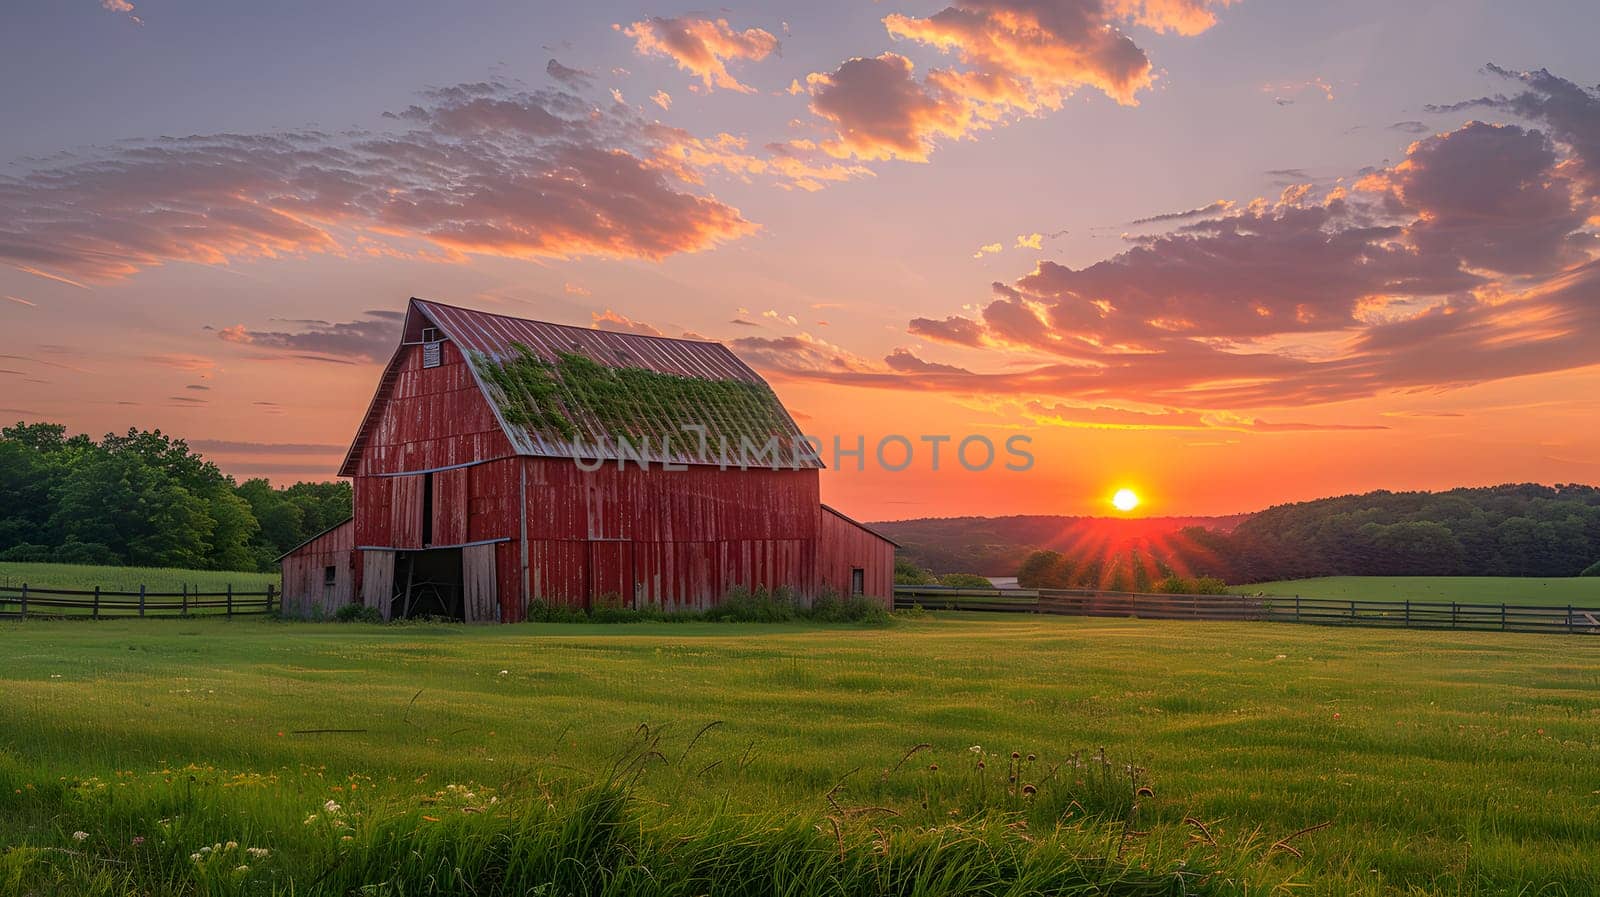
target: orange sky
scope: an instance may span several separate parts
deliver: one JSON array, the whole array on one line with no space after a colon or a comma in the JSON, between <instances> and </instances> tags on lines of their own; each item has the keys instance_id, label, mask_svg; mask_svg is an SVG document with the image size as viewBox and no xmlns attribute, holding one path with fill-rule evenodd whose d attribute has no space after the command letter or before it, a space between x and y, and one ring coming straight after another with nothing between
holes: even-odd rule
<instances>
[{"instance_id":1,"label":"orange sky","mask_svg":"<svg viewBox=\"0 0 1600 897\"><path fill-rule=\"evenodd\" d=\"M1475 11L1444 22L1378 2L1296 11L1260 2L949 1L887 6L761 4L708 16L666 8L638 16L599 9L526 10L431 21L422 7L378 30L295 6L268 21L252 11L64 8L1 23L0 49L41 75L30 91L0 90L6 121L0 194L0 419L55 420L94 434L141 425L184 436L235 476L331 477L396 337L396 315L412 295L523 317L725 341L769 379L809 434L868 444L897 433L920 447L907 471L832 469L824 474L824 498L863 519L970 514L1107 513L1117 487L1139 491L1141 514L1222 514L1358 490L1600 480L1600 244L1600 92L1578 5ZM1028 437L1031 470L932 468L922 436ZM284 70L275 52L310 40L318 68ZM411 71L392 62L422 39L438 48ZM1462 65L1461 58L1514 60L1525 68Z\"/></svg>"}]
</instances>

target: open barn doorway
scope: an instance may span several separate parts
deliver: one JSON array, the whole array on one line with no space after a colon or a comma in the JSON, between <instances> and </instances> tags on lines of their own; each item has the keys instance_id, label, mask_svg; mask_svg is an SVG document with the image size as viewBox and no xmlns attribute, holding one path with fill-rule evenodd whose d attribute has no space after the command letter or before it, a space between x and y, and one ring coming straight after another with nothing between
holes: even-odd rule
<instances>
[{"instance_id":1,"label":"open barn doorway","mask_svg":"<svg viewBox=\"0 0 1600 897\"><path fill-rule=\"evenodd\" d=\"M465 607L463 599L463 569L462 548L398 551L395 556L394 589L390 612L390 619L429 617L465 621Z\"/></svg>"}]
</instances>

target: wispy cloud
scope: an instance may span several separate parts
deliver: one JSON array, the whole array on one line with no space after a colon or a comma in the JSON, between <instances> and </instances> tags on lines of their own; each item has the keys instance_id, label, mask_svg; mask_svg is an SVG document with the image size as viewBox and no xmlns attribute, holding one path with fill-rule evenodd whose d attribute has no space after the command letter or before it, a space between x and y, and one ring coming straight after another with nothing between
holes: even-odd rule
<instances>
[{"instance_id":1,"label":"wispy cloud","mask_svg":"<svg viewBox=\"0 0 1600 897\"><path fill-rule=\"evenodd\" d=\"M657 259L676 253L701 251L756 230L736 209L700 192L660 156L662 134L626 106L597 110L573 94L553 90L521 91L489 82L431 90L420 103L388 117L399 130L358 134L303 131L165 138L119 144L25 167L19 175L0 177L0 259L23 270L81 287L74 278L113 279L176 260L207 264L305 254L425 254L450 260L478 254L525 258L591 256Z\"/></svg>"},{"instance_id":2,"label":"wispy cloud","mask_svg":"<svg viewBox=\"0 0 1600 897\"><path fill-rule=\"evenodd\" d=\"M778 50L781 43L772 33L760 28L734 29L726 19L685 15L674 17L650 17L624 26L612 26L634 40L636 51L642 55L659 55L671 58L681 70L689 72L700 79L699 89L721 88L750 94L754 89L740 82L729 73L726 65L732 61L760 61Z\"/></svg>"}]
</instances>

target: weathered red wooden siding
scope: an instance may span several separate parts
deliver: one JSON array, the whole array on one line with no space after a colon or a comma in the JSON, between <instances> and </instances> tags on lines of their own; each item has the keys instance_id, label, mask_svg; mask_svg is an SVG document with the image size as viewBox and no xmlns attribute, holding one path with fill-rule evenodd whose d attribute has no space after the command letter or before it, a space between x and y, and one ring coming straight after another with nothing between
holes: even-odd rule
<instances>
[{"instance_id":1,"label":"weathered red wooden siding","mask_svg":"<svg viewBox=\"0 0 1600 897\"><path fill-rule=\"evenodd\" d=\"M352 521L347 521L296 548L282 559L282 610L288 616L309 617L317 614L330 615L340 607L352 602L355 594L354 529ZM335 567L335 580L332 586L325 585L325 567Z\"/></svg>"},{"instance_id":2,"label":"weathered red wooden siding","mask_svg":"<svg viewBox=\"0 0 1600 897\"><path fill-rule=\"evenodd\" d=\"M513 449L478 386L466 359L452 341L442 342L439 367L423 368L421 345L405 346L386 396L381 394L379 416L369 431L355 475L360 476L428 470L513 455Z\"/></svg>"},{"instance_id":3,"label":"weathered red wooden siding","mask_svg":"<svg viewBox=\"0 0 1600 897\"><path fill-rule=\"evenodd\" d=\"M616 593L625 604L657 604L670 609L708 607L732 586L787 586L809 594L814 586L816 511L819 501L816 470L728 470L699 466L680 471L611 464L586 472L570 460L527 458L526 464L530 581L530 597L552 603L583 606L608 593Z\"/></svg>"},{"instance_id":4,"label":"weathered red wooden siding","mask_svg":"<svg viewBox=\"0 0 1600 897\"><path fill-rule=\"evenodd\" d=\"M831 509L818 505L817 571L818 589L831 588L842 596L849 596L851 588L850 573L852 568L861 567L864 572L864 594L884 601L887 606L893 600L894 544Z\"/></svg>"},{"instance_id":5,"label":"weathered red wooden siding","mask_svg":"<svg viewBox=\"0 0 1600 897\"><path fill-rule=\"evenodd\" d=\"M433 493L431 505L432 519L431 545L458 545L468 542L469 482L473 468L458 468L433 474Z\"/></svg>"}]
</instances>

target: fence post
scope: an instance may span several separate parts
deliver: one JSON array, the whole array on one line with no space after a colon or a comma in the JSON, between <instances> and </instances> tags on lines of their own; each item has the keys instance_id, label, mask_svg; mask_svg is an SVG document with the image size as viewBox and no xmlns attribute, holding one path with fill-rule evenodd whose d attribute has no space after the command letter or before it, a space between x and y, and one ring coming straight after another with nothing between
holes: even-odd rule
<instances>
[{"instance_id":1,"label":"fence post","mask_svg":"<svg viewBox=\"0 0 1600 897\"><path fill-rule=\"evenodd\" d=\"M1575 633L1575 617L1573 605L1569 604L1567 608L1567 625L1569 634ZM26 586L24 585L23 593L24 597L24 618L26 614Z\"/></svg>"},{"instance_id":2,"label":"fence post","mask_svg":"<svg viewBox=\"0 0 1600 897\"><path fill-rule=\"evenodd\" d=\"M1458 607L1457 602L1453 601L1451 603L1452 614L1451 619L1451 628L1454 629L1458 628Z\"/></svg>"},{"instance_id":3,"label":"fence post","mask_svg":"<svg viewBox=\"0 0 1600 897\"><path fill-rule=\"evenodd\" d=\"M1355 624L1357 619L1356 601L1352 599L1349 603L1350 607L1349 610L1351 626Z\"/></svg>"},{"instance_id":4,"label":"fence post","mask_svg":"<svg viewBox=\"0 0 1600 897\"><path fill-rule=\"evenodd\" d=\"M1299 595L1296 595L1294 599L1295 603L1294 608L1295 618L1295 622L1298 623L1302 622L1301 617L1301 599Z\"/></svg>"},{"instance_id":5,"label":"fence post","mask_svg":"<svg viewBox=\"0 0 1600 897\"><path fill-rule=\"evenodd\" d=\"M1502 612L1501 617L1501 630L1505 631L1507 627L1507 605L1502 602L1501 609Z\"/></svg>"},{"instance_id":6,"label":"fence post","mask_svg":"<svg viewBox=\"0 0 1600 897\"><path fill-rule=\"evenodd\" d=\"M181 604L180 617L188 617L188 588L186 583L181 583L181 590L182 595L181 600Z\"/></svg>"},{"instance_id":7,"label":"fence post","mask_svg":"<svg viewBox=\"0 0 1600 897\"><path fill-rule=\"evenodd\" d=\"M1405 619L1404 624L1405 628L1411 628L1411 603L1408 598L1405 601Z\"/></svg>"},{"instance_id":8,"label":"fence post","mask_svg":"<svg viewBox=\"0 0 1600 897\"><path fill-rule=\"evenodd\" d=\"M266 588L266 611L268 615L272 614L274 593L274 586L269 583Z\"/></svg>"},{"instance_id":9,"label":"fence post","mask_svg":"<svg viewBox=\"0 0 1600 897\"><path fill-rule=\"evenodd\" d=\"M28 585L24 582L21 587L21 615L22 619L26 620L28 612ZM1570 623L1570 614L1569 621Z\"/></svg>"},{"instance_id":10,"label":"fence post","mask_svg":"<svg viewBox=\"0 0 1600 897\"><path fill-rule=\"evenodd\" d=\"M94 619L98 620L100 617L100 588L97 584L94 589L93 598L93 607L92 614Z\"/></svg>"},{"instance_id":11,"label":"fence post","mask_svg":"<svg viewBox=\"0 0 1600 897\"><path fill-rule=\"evenodd\" d=\"M138 613L140 617L144 617L146 612L146 586L142 583L139 588L139 606Z\"/></svg>"},{"instance_id":12,"label":"fence post","mask_svg":"<svg viewBox=\"0 0 1600 897\"><path fill-rule=\"evenodd\" d=\"M233 589L230 582L226 588L226 614L227 618L231 619L233 612Z\"/></svg>"}]
</instances>

